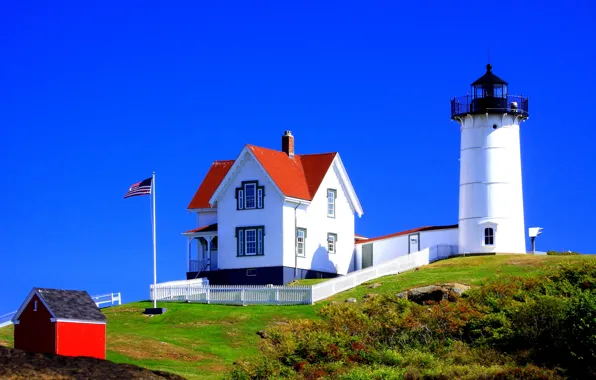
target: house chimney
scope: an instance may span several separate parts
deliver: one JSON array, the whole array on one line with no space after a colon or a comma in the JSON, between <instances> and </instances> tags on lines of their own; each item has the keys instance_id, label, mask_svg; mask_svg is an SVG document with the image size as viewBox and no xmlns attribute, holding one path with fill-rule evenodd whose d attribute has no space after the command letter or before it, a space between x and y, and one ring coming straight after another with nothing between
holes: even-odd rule
<instances>
[{"instance_id":1,"label":"house chimney","mask_svg":"<svg viewBox=\"0 0 596 380\"><path fill-rule=\"evenodd\" d=\"M290 158L294 158L294 138L290 131L288 130L287 129L282 137L282 151L287 154Z\"/></svg>"}]
</instances>

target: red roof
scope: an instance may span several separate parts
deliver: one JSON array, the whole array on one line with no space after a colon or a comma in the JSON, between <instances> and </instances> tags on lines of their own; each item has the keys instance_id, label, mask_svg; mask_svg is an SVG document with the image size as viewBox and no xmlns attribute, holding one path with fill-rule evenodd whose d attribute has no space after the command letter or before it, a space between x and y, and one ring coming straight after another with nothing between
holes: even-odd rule
<instances>
[{"instance_id":1,"label":"red roof","mask_svg":"<svg viewBox=\"0 0 596 380\"><path fill-rule=\"evenodd\" d=\"M442 226L426 226L412 229L400 232L382 236L373 238L369 238L364 240L357 240L354 244L361 244L368 243L372 241L380 240L390 238L396 237L413 233L418 232L435 230L448 229L456 228L459 226L456 224L452 225Z\"/></svg>"},{"instance_id":2,"label":"red roof","mask_svg":"<svg viewBox=\"0 0 596 380\"><path fill-rule=\"evenodd\" d=\"M203 226L195 229L189 230L184 232L184 234L189 233L204 232L208 232L217 231L217 223L214 223L214 224Z\"/></svg>"},{"instance_id":3,"label":"red roof","mask_svg":"<svg viewBox=\"0 0 596 380\"><path fill-rule=\"evenodd\" d=\"M324 177L337 153L310 154L302 155L295 154L292 159L285 152L255 146L251 145L247 145L275 183L280 189L284 195L309 201L313 199Z\"/></svg>"},{"instance_id":4,"label":"red roof","mask_svg":"<svg viewBox=\"0 0 596 380\"><path fill-rule=\"evenodd\" d=\"M247 146L285 196L312 201L337 153L309 154L301 155L295 154L292 159L285 152L250 145ZM189 205L187 209L210 208L209 200L213 195L221 182L233 165L234 159L224 161L215 161L211 167Z\"/></svg>"},{"instance_id":5,"label":"red roof","mask_svg":"<svg viewBox=\"0 0 596 380\"><path fill-rule=\"evenodd\" d=\"M214 161L194 196L189 205L188 204L188 209L204 208L210 208L209 200L219 185L234 163L234 160L226 160L222 161Z\"/></svg>"}]
</instances>

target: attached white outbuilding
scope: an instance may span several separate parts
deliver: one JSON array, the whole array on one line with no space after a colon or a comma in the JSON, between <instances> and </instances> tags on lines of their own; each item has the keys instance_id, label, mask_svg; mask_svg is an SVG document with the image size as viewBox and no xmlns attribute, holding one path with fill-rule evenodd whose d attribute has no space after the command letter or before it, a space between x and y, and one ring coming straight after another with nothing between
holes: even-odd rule
<instances>
[{"instance_id":1,"label":"attached white outbuilding","mask_svg":"<svg viewBox=\"0 0 596 380\"><path fill-rule=\"evenodd\" d=\"M458 238L458 224L445 226L427 226L404 231L374 238L362 239L356 239L355 244L355 251L354 258L355 270L364 269L371 266L378 265L387 261L419 251L428 248L434 248L438 255L443 252L451 254L457 252Z\"/></svg>"}]
</instances>

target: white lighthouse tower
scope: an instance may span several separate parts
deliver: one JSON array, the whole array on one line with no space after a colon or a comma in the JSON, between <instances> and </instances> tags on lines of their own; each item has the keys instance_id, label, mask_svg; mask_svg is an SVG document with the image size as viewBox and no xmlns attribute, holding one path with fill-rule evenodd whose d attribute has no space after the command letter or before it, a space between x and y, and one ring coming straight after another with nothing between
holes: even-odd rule
<instances>
[{"instance_id":1,"label":"white lighthouse tower","mask_svg":"<svg viewBox=\"0 0 596 380\"><path fill-rule=\"evenodd\" d=\"M451 118L459 122L461 134L458 240L460 254L489 253L526 253L522 184L520 144L520 123L528 119L528 99L524 97L508 95L508 83L492 73L492 66L488 63L486 73L471 85L472 94L451 99Z\"/></svg>"}]
</instances>

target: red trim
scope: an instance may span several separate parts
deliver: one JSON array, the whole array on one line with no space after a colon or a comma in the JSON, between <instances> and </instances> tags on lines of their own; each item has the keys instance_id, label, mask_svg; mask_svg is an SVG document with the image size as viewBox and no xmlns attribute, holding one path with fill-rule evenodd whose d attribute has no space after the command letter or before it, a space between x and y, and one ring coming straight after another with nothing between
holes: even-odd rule
<instances>
[{"instance_id":1,"label":"red trim","mask_svg":"<svg viewBox=\"0 0 596 380\"><path fill-rule=\"evenodd\" d=\"M453 225L441 226L426 226L412 229L400 232L382 236L373 238L369 238L365 240L360 240L355 242L355 244L361 244L368 243L372 241L382 240L385 239L401 236L417 232L437 230L448 229L458 228L457 224Z\"/></svg>"}]
</instances>

